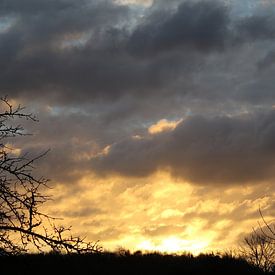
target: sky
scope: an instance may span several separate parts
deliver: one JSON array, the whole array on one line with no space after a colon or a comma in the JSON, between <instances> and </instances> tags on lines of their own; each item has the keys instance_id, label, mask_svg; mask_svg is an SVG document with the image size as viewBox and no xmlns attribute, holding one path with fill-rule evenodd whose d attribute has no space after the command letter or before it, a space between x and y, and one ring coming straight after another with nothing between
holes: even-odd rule
<instances>
[{"instance_id":1,"label":"sky","mask_svg":"<svg viewBox=\"0 0 275 275\"><path fill-rule=\"evenodd\" d=\"M45 205L45 211L54 216L63 218L62 223L73 226L73 231L92 241L99 240L106 250L121 247L133 250L185 251L198 252L230 249L239 244L244 236L258 225L260 207L267 220L273 220L275 211L275 47L275 1L271 0L84 0L0 0L0 95L7 95L13 104L22 104L39 118L39 124L28 121L23 126L34 135L21 138L12 144L17 151L35 154L50 149L49 153L37 165L36 172L50 179L52 200Z\"/></svg>"}]
</instances>

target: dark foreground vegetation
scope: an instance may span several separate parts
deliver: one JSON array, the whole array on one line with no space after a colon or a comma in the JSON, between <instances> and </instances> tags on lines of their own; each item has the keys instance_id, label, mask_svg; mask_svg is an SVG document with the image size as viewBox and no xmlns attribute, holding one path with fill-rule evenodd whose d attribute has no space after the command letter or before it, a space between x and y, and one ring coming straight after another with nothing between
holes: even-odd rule
<instances>
[{"instance_id":1,"label":"dark foreground vegetation","mask_svg":"<svg viewBox=\"0 0 275 275\"><path fill-rule=\"evenodd\" d=\"M190 254L176 255L170 255L155 253L150 253L142 254L140 251L130 255L127 251L123 253L99 253L76 255L78 254L69 255L49 253L50 254L30 254L14 256L0 256L0 274L7 275L13 275L52 274L82 274L141 274L139 275L148 274L202 274L217 274L221 275L226 274L230 275L245 274L267 274L246 262L245 260L226 255L202 254L196 257ZM275 274L274 272L269 274Z\"/></svg>"}]
</instances>

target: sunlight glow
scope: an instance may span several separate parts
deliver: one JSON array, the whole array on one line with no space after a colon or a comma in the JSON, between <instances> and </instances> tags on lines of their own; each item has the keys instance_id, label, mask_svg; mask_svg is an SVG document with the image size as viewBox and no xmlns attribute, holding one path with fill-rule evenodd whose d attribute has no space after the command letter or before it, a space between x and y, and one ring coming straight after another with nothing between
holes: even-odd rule
<instances>
[{"instance_id":1,"label":"sunlight glow","mask_svg":"<svg viewBox=\"0 0 275 275\"><path fill-rule=\"evenodd\" d=\"M142 242L136 247L144 251L155 251L163 253L177 253L190 252L195 255L196 255L206 250L208 245L209 245L209 242L205 240L204 241L198 240L184 240L177 237L172 236L162 240L159 244L154 244L152 241L148 240Z\"/></svg>"},{"instance_id":2,"label":"sunlight glow","mask_svg":"<svg viewBox=\"0 0 275 275\"><path fill-rule=\"evenodd\" d=\"M6 149L7 152L17 157L20 156L20 155L22 151L22 149L14 146L14 145L10 143L6 143L5 145Z\"/></svg>"},{"instance_id":3,"label":"sunlight glow","mask_svg":"<svg viewBox=\"0 0 275 275\"><path fill-rule=\"evenodd\" d=\"M167 131L171 131L175 129L178 125L180 123L184 120L181 119L176 121L170 121L166 119L161 119L155 124L151 125L148 129L148 131L151 135L156 134Z\"/></svg>"},{"instance_id":4,"label":"sunlight glow","mask_svg":"<svg viewBox=\"0 0 275 275\"><path fill-rule=\"evenodd\" d=\"M118 246L128 249L132 252L139 250L145 252L178 253L190 252L195 255L212 251L231 248L232 240L236 240L240 234L252 227L258 221L254 219L241 223L240 227L233 230L229 230L233 224L228 215L241 207L246 209L246 213L257 213L258 205L267 206L266 196L260 199L247 200L247 189L230 188L231 192L223 192L230 202L232 197L243 196L243 200L229 203L217 199L217 192L205 194L202 201L197 193L201 190L185 182L176 181L170 177L169 171L159 171L145 179L128 178L127 182L122 176L116 175L102 178L92 173L82 174L78 179L76 187L72 189L72 184L55 184L53 189L47 190L47 195L53 195L54 199L45 205L45 212L57 217L65 217L61 224L72 226L76 233L83 234L90 240L100 240L100 244L107 250L115 251ZM81 218L78 213L82 213Z\"/></svg>"}]
</instances>

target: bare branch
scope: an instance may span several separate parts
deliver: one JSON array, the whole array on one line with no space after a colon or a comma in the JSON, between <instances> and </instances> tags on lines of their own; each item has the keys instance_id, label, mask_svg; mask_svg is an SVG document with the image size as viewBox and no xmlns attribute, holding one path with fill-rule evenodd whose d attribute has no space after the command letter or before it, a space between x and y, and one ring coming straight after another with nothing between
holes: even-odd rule
<instances>
[{"instance_id":1,"label":"bare branch","mask_svg":"<svg viewBox=\"0 0 275 275\"><path fill-rule=\"evenodd\" d=\"M263 215L261 210L259 210L260 215L265 227L262 227L258 221L259 228L255 229L253 227L252 233L248 236L244 238L243 243L240 247L240 252L243 257L249 262L254 265L260 268L265 272L269 272L273 270L275 266L275 250L274 233L273 229L270 225L265 219Z\"/></svg>"},{"instance_id":2,"label":"bare branch","mask_svg":"<svg viewBox=\"0 0 275 275\"><path fill-rule=\"evenodd\" d=\"M85 242L84 238L74 237L71 233L71 228L58 227L53 223L55 219L46 214L39 211L40 207L51 198L41 193L44 187L48 188L48 180L42 177L36 177L34 174L34 163L38 160L46 155L48 151L42 153L32 158L27 154L17 156L10 153L11 149L4 143L6 138L26 135L24 128L20 125L13 126L11 122L16 118L38 121L32 113L26 113L24 108L19 105L14 108L7 98L7 97L0 98L3 106L3 110L0 109L0 254L6 253L10 253L14 254L28 251L30 244L39 251L49 248L57 252L74 253L100 252L102 248L97 243ZM44 227L46 221L50 226ZM16 236L20 238L13 238Z\"/></svg>"}]
</instances>

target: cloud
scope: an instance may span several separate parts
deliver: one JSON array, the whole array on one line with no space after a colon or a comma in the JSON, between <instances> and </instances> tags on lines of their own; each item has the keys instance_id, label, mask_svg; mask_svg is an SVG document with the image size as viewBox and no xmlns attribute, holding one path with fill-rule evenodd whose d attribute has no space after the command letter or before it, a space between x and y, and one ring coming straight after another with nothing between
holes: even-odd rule
<instances>
[{"instance_id":1,"label":"cloud","mask_svg":"<svg viewBox=\"0 0 275 275\"><path fill-rule=\"evenodd\" d=\"M186 228L186 226L182 225L183 226L177 225L161 225L157 224L157 225L149 227L144 228L144 235L151 236L151 237L158 236L176 235L182 233Z\"/></svg>"},{"instance_id":2,"label":"cloud","mask_svg":"<svg viewBox=\"0 0 275 275\"><path fill-rule=\"evenodd\" d=\"M268 8L263 10L259 10L259 13L244 18L236 22L236 28L239 33L239 35L238 33L239 39L243 40L243 42L260 40L273 40L275 37L275 29L274 25L275 21L274 12L273 6L270 11Z\"/></svg>"},{"instance_id":3,"label":"cloud","mask_svg":"<svg viewBox=\"0 0 275 275\"><path fill-rule=\"evenodd\" d=\"M162 132L174 130L177 126L182 120L174 121L169 121L165 119L163 119L157 122L157 123L152 125L148 128L148 132L151 134L157 134Z\"/></svg>"},{"instance_id":4,"label":"cloud","mask_svg":"<svg viewBox=\"0 0 275 275\"><path fill-rule=\"evenodd\" d=\"M250 83L254 80L253 67L260 60L256 60L259 44L265 42L265 51L270 50L274 37L274 13L270 12L271 7L258 11L256 8L253 14L238 18L230 13L231 6L223 4L219 1L173 1L168 5L163 1L157 1L151 6L139 9L129 5L119 5L112 1L50 1L37 1L29 0L23 4L19 0L0 1L2 16L12 18L11 24L5 32L0 34L0 51L2 71L0 82L2 92L21 100L33 99L57 105L80 105L97 102L112 102L126 97L129 101L143 101L149 98L153 102L158 102L162 99L186 99L186 105L193 99L203 103L214 94L218 94L222 102L236 97L234 91L242 85L244 80ZM229 76L236 71L243 76L237 82L232 90L226 88L221 91L219 86L233 83L224 76ZM217 71L224 77L215 77L215 87L210 80L201 83L196 78L217 75ZM237 100L241 99L247 103L253 95L255 88L250 93L245 92L238 94ZM239 60L236 56L227 64L230 53L235 54L237 50L242 54ZM252 53L242 48L248 42L255 46ZM241 70L237 62L243 62L244 66L250 66L248 70ZM258 74L255 79L262 84L264 80ZM223 65L228 64L228 69ZM251 55L255 56L250 60ZM269 76L267 81L271 81Z\"/></svg>"},{"instance_id":5,"label":"cloud","mask_svg":"<svg viewBox=\"0 0 275 275\"><path fill-rule=\"evenodd\" d=\"M103 213L104 213L101 209L92 207L90 206L83 206L79 207L75 206L74 209L70 207L67 210L63 211L57 211L53 213L55 216L60 217L80 218L86 218L92 216L99 215Z\"/></svg>"},{"instance_id":6,"label":"cloud","mask_svg":"<svg viewBox=\"0 0 275 275\"><path fill-rule=\"evenodd\" d=\"M168 10L154 12L147 20L145 24L138 27L134 32L130 40L130 47L132 48L138 53L145 54L143 53L154 54L163 51L168 51L176 49L183 50L190 48L201 51L216 50L223 49L228 30L229 20L225 6L216 1L197 2L185 1L177 7L176 11L166 11Z\"/></svg>"},{"instance_id":7,"label":"cloud","mask_svg":"<svg viewBox=\"0 0 275 275\"><path fill-rule=\"evenodd\" d=\"M111 146L108 154L94 159L92 163L94 170L100 172L113 172L128 176L147 176L158 170L165 169L169 169L174 176L182 178L192 183L207 184L223 184L248 183L260 182L274 178L274 140L275 130L274 125L275 111L267 113L260 113L256 115L245 115L237 117L224 117L226 116L208 118L200 116L191 117L180 123L174 131L160 134L139 139L126 139Z\"/></svg>"},{"instance_id":8,"label":"cloud","mask_svg":"<svg viewBox=\"0 0 275 275\"><path fill-rule=\"evenodd\" d=\"M96 57L100 51L105 49L96 50L98 42L104 48L104 42L108 43L112 37L112 28L115 32L116 25L123 24L123 21L127 21L128 15L128 8L124 6L115 5L112 1L82 1L74 2L76 1L28 1L22 5L21 1L13 1L0 3L2 7L1 11L4 16L13 16L16 20L9 30L0 36L1 44L0 54L5 57L6 62L2 63L4 72L0 80L1 85L1 89L8 91L11 96L27 97L35 93L34 90L47 90L48 94L58 98L56 92L64 93L61 98L66 97L66 90L70 90L69 87L73 82L81 89L81 83L85 82L85 76L79 71L86 71L85 75L94 75L92 67L97 65L91 63L99 63L100 57L96 62ZM78 35L81 39L81 35L87 35L87 39L91 41L83 49L74 48L61 50L64 42L69 43L67 38L73 35ZM90 60L85 61L86 57L89 51L91 55ZM74 90L69 96L74 97ZM13 79L17 79L18 83L14 83ZM101 37L103 32L106 37ZM73 76L73 81L68 80ZM71 44L76 41L72 39Z\"/></svg>"},{"instance_id":9,"label":"cloud","mask_svg":"<svg viewBox=\"0 0 275 275\"><path fill-rule=\"evenodd\" d=\"M37 134L28 141L24 140L19 146L31 151L53 148L41 166L57 181L73 182L92 168L101 171L112 171L128 175L146 176L161 168L170 169L173 175L195 182L236 182L271 178L272 148L264 155L264 151L255 152L249 149L253 142L260 147L260 138L251 141L254 116L255 124L260 123L259 113L242 123L237 117L244 113L264 112L274 105L274 85L273 6L254 9L250 15L234 16L231 5L225 5L218 1L168 1L155 1L152 6L140 8L117 4L112 1L53 1L27 1L24 6L20 1L0 1L2 16L12 18L8 29L0 35L0 52L3 72L0 76L1 91L32 107L42 122L31 129ZM231 156L222 142L228 138L223 130L236 139ZM248 127L246 150L238 152L244 142L237 139L238 127L242 133ZM101 150L112 143L110 154L99 159L90 160ZM171 122L190 115L186 122L177 125ZM260 156L259 169L251 169L256 167L257 156ZM201 136L197 147L192 143L192 139L196 140ZM219 140L219 144L211 140L212 135ZM124 137L146 137L138 140ZM155 134L147 137L148 131ZM188 138L187 127L191 130ZM230 173L236 171L236 177ZM210 116L217 117L211 121Z\"/></svg>"}]
</instances>

